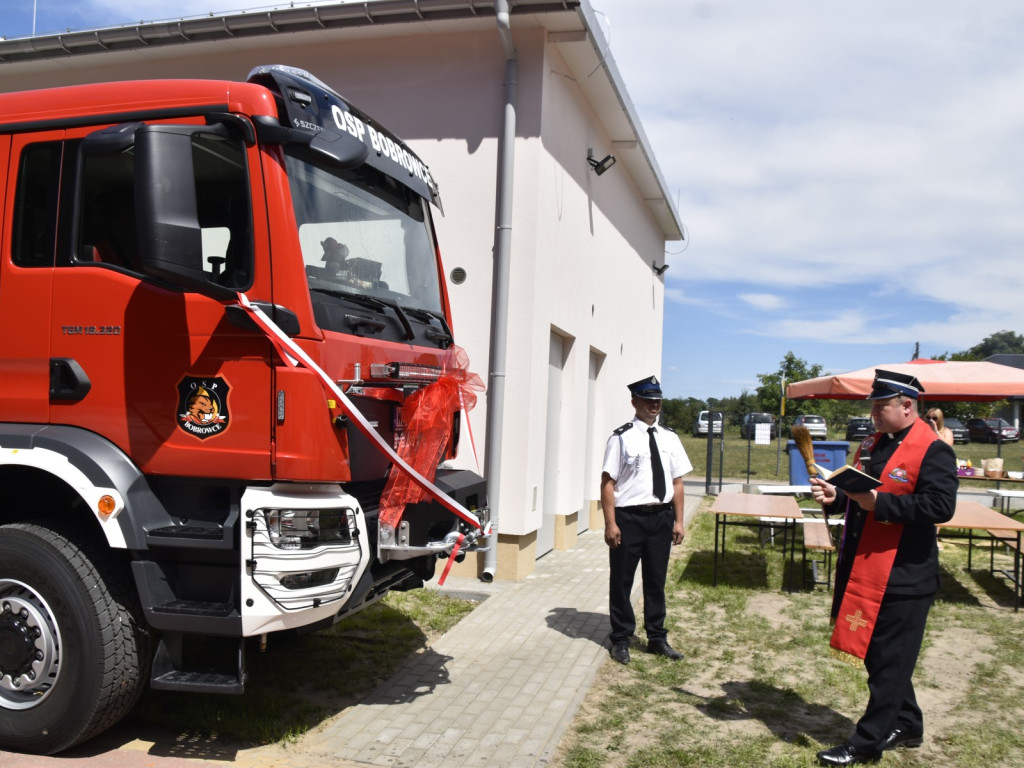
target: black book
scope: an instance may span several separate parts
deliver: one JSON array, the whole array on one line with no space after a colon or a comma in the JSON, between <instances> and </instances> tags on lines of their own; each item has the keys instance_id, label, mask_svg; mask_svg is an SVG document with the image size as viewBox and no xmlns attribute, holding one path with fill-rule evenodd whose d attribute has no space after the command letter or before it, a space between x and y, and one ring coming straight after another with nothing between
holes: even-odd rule
<instances>
[{"instance_id":1,"label":"black book","mask_svg":"<svg viewBox=\"0 0 1024 768\"><path fill-rule=\"evenodd\" d=\"M845 465L834 471L826 478L827 482L849 493L855 493L868 491L881 486L881 481L849 465Z\"/></svg>"}]
</instances>

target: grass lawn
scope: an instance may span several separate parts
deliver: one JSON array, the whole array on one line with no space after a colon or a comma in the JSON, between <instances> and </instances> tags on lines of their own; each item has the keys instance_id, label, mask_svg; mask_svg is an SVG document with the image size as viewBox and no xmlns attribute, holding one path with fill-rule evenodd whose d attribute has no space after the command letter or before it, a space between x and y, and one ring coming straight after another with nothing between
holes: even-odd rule
<instances>
[{"instance_id":1,"label":"grass lawn","mask_svg":"<svg viewBox=\"0 0 1024 768\"><path fill-rule=\"evenodd\" d=\"M830 656L828 647L830 594L822 585L811 591L784 592L781 547L763 546L755 530L730 529L728 555L719 565L719 587L711 587L714 522L705 499L684 545L674 550L668 589L670 641L687 656L677 664L649 655L637 648L630 666L605 663L552 764L558 768L801 767L817 765L815 751L845 741L867 702L866 677L862 667L848 665ZM942 541L943 590L932 612L914 682L927 726L923 748L886 753L883 765L962 768L1007 768L1024 765L1024 642L1024 614L1013 611L1013 592L1007 581L979 570L966 572L966 542ZM988 568L988 553L975 549L973 568ZM1000 553L995 562L1008 567L1011 559Z\"/></svg>"}]
</instances>

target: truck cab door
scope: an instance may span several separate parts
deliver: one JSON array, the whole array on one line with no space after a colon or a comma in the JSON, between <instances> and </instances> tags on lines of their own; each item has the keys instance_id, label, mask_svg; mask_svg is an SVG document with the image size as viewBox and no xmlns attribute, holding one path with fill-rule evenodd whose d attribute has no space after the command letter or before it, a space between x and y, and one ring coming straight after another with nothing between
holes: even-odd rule
<instances>
[{"instance_id":1,"label":"truck cab door","mask_svg":"<svg viewBox=\"0 0 1024 768\"><path fill-rule=\"evenodd\" d=\"M66 151L64 130L0 136L0 150L7 189L2 224L2 258L0 262L0 421L43 424L49 422L49 397L51 382L50 349L50 330L53 272L58 245L62 235L58 206L60 189L73 171L74 160Z\"/></svg>"},{"instance_id":2,"label":"truck cab door","mask_svg":"<svg viewBox=\"0 0 1024 768\"><path fill-rule=\"evenodd\" d=\"M144 275L144 216L149 215L139 196L141 165L136 142L138 124L108 128L93 146L97 133L83 128L73 197L61 210L72 219L67 245L54 270L48 344L57 387L51 390L50 421L75 425L103 435L122 448L146 474L262 480L271 478L271 344L257 331L231 323L223 301ZM192 227L200 250L196 258L210 281L232 278L230 287L247 288L252 276L251 190L246 170L251 152L243 142L216 135L189 153L188 164L195 174L178 175L196 190ZM160 182L146 175L141 186Z\"/></svg>"}]
</instances>

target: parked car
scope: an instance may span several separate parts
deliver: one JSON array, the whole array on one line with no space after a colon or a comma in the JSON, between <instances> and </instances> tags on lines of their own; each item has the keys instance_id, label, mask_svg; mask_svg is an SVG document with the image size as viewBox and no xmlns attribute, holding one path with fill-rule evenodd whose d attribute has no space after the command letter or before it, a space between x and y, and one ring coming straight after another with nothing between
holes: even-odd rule
<instances>
[{"instance_id":1,"label":"parked car","mask_svg":"<svg viewBox=\"0 0 1024 768\"><path fill-rule=\"evenodd\" d=\"M970 432L962 422L955 418L944 418L944 425L951 430L954 439L954 443L959 443L966 444L970 442Z\"/></svg>"},{"instance_id":2,"label":"parked car","mask_svg":"<svg viewBox=\"0 0 1024 768\"><path fill-rule=\"evenodd\" d=\"M975 418L968 420L966 425L969 433L970 440L984 442L998 442L1001 438L1003 442L1013 442L1019 440L1019 430L1001 418Z\"/></svg>"},{"instance_id":3,"label":"parked car","mask_svg":"<svg viewBox=\"0 0 1024 768\"><path fill-rule=\"evenodd\" d=\"M862 440L875 432L874 424L870 418L862 417L851 417L847 424L845 437L846 441Z\"/></svg>"},{"instance_id":4,"label":"parked car","mask_svg":"<svg viewBox=\"0 0 1024 768\"><path fill-rule=\"evenodd\" d=\"M740 435L741 439L751 439L755 438L758 424L765 424L769 425L769 435L771 440L777 438L777 425L771 413L761 412L752 412L744 415L743 419L740 426Z\"/></svg>"},{"instance_id":5,"label":"parked car","mask_svg":"<svg viewBox=\"0 0 1024 768\"><path fill-rule=\"evenodd\" d=\"M693 433L695 437L708 437L708 419L710 411L704 410L699 412L698 416L694 422ZM722 435L723 426L722 413L715 410L713 418L713 434L720 436Z\"/></svg>"},{"instance_id":6,"label":"parked car","mask_svg":"<svg viewBox=\"0 0 1024 768\"><path fill-rule=\"evenodd\" d=\"M792 427L803 426L807 428L810 434L812 439L827 440L827 424L825 418L819 415L802 414L796 417L790 430L790 435L792 438Z\"/></svg>"}]
</instances>

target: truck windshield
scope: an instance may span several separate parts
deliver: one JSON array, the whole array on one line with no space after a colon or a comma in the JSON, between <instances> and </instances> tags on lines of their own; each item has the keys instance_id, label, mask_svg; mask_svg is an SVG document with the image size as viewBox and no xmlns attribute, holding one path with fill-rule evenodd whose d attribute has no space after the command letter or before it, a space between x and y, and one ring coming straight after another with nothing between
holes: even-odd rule
<instances>
[{"instance_id":1,"label":"truck windshield","mask_svg":"<svg viewBox=\"0 0 1024 768\"><path fill-rule=\"evenodd\" d=\"M304 264L317 321L326 330L365 334L367 325L352 326L351 316L337 310L339 303L422 317L434 316L443 325L443 309L438 267L427 203L408 188L369 166L342 170L315 163L302 148L290 147L285 154Z\"/></svg>"}]
</instances>

